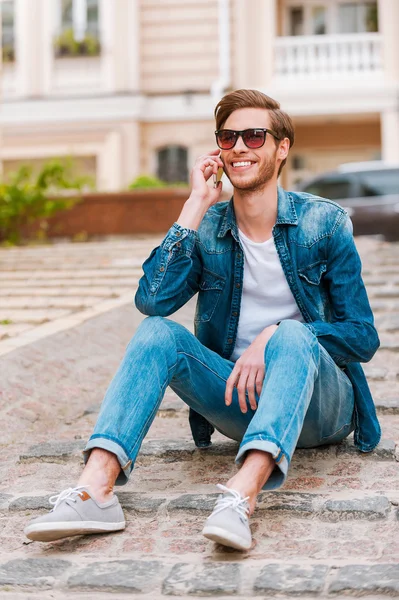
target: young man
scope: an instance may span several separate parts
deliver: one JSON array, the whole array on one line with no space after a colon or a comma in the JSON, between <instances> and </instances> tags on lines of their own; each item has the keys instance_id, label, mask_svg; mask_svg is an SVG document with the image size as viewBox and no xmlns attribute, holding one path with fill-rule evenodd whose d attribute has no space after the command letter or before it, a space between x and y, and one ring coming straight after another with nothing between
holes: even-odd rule
<instances>
[{"instance_id":1,"label":"young man","mask_svg":"<svg viewBox=\"0 0 399 600\"><path fill-rule=\"evenodd\" d=\"M197 160L191 174L192 191L179 217L162 241L145 262L135 301L138 309L149 317L141 323L106 394L95 429L85 449L86 466L76 487L64 491L53 501L54 510L32 522L25 531L29 539L49 541L70 535L124 529L125 523L121 507L113 491L113 485L127 482L142 442L156 414L168 384L189 406L192 430L197 446L207 445L213 428L241 443L235 461L241 467L231 479L218 487L223 491L205 524L203 534L214 541L243 550L252 546L248 517L253 513L258 492L283 486L295 447L311 447L338 442L354 430L356 447L365 453L375 448L381 436L373 402L360 362L370 361L380 344L361 274L361 264L353 239L353 226L346 212L334 202L302 193L288 193L276 185L294 138L293 123L274 100L255 90L238 90L223 97L215 108L217 148ZM195 335L168 317L199 292L195 321ZM214 189L206 183L221 165L235 189L231 202L219 202L222 185Z\"/></svg>"}]
</instances>

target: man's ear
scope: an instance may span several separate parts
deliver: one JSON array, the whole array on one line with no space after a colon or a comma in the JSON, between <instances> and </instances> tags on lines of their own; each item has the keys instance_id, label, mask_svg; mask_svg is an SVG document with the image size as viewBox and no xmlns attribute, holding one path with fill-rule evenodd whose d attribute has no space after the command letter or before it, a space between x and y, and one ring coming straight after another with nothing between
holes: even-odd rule
<instances>
[{"instance_id":1,"label":"man's ear","mask_svg":"<svg viewBox=\"0 0 399 600\"><path fill-rule=\"evenodd\" d=\"M282 160L286 159L288 155L290 147L290 142L288 138L286 136L280 143L278 151L278 157Z\"/></svg>"}]
</instances>

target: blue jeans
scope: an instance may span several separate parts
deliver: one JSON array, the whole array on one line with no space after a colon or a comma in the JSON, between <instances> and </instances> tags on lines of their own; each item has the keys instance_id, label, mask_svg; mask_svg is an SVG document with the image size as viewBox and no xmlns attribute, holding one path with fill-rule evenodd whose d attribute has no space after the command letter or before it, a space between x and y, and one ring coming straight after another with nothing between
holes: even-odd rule
<instances>
[{"instance_id":1,"label":"blue jeans","mask_svg":"<svg viewBox=\"0 0 399 600\"><path fill-rule=\"evenodd\" d=\"M115 454L120 462L121 470L116 483L121 485L127 482L143 440L155 417L167 387L171 387L182 400L209 421L220 433L241 443L235 461L240 466L247 451L253 448L268 452L275 458L275 468L263 489L268 490L279 488L285 481L295 447L308 448L337 442L348 436L354 429L354 395L351 383L342 369L338 367L310 330L297 320L283 320L267 344L265 350L265 375L260 397L256 394L258 406L254 412L249 405L246 413L241 412L236 388L231 406L226 406L224 400L226 382L235 363L222 357L199 342L197 338L183 326L167 318L153 316L143 320L129 344L121 364L106 393L94 431L85 448L84 455L86 462L92 448L102 448Z\"/></svg>"}]
</instances>

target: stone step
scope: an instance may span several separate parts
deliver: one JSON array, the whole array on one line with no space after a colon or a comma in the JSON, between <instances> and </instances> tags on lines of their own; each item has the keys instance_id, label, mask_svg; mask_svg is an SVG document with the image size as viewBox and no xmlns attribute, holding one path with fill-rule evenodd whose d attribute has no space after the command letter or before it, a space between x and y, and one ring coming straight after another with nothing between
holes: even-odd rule
<instances>
[{"instance_id":1,"label":"stone step","mask_svg":"<svg viewBox=\"0 0 399 600\"><path fill-rule=\"evenodd\" d=\"M64 309L79 310L87 308L90 308L102 299L97 296L65 296L61 295L60 297L43 296L29 297L0 297L0 314L5 313L14 309L19 310L29 310L29 311L37 309L41 310L56 309Z\"/></svg>"},{"instance_id":2,"label":"stone step","mask_svg":"<svg viewBox=\"0 0 399 600\"><path fill-rule=\"evenodd\" d=\"M71 278L59 279L50 278L45 280L32 278L25 280L2 280L2 286L10 290L25 289L29 290L29 294L31 288L43 288L50 287L48 288L58 287L62 289L69 288L73 286L75 289L97 287L104 287L105 283L103 278L100 277L79 279ZM139 276L135 277L125 276L127 277L113 278L107 278L106 283L107 288L111 289L117 286L118 288L122 287L130 289L132 286L136 285L139 279Z\"/></svg>"},{"instance_id":3,"label":"stone step","mask_svg":"<svg viewBox=\"0 0 399 600\"><path fill-rule=\"evenodd\" d=\"M5 308L0 311L0 320L4 320L11 321L12 324L17 324L21 323L38 325L68 316L75 311L72 310L58 308L56 309L44 309L30 310L11 308L5 309Z\"/></svg>"},{"instance_id":4,"label":"stone step","mask_svg":"<svg viewBox=\"0 0 399 600\"><path fill-rule=\"evenodd\" d=\"M279 512L299 519L308 518L317 518L323 521L333 522L345 520L376 520L395 519L399 518L399 511L397 507L399 501L396 493L390 497L382 493L367 494L363 492L349 490L342 492L335 492L327 494L284 491L273 491L261 492L258 497L256 511ZM145 494L139 492L123 491L117 491L117 495L125 511L129 512L150 514L155 513L171 513L175 511L207 515L212 511L219 494L215 493L199 494L195 493L189 493L178 495L168 492ZM2 493L0 500L0 511L12 513L22 511L48 510L50 507L49 498L55 494L17 495Z\"/></svg>"},{"instance_id":5,"label":"stone step","mask_svg":"<svg viewBox=\"0 0 399 600\"><path fill-rule=\"evenodd\" d=\"M0 298L23 298L31 300L36 297L73 297L78 296L104 297L108 298L117 297L122 294L126 293L126 287L94 286L87 287L79 286L64 286L30 287L27 291L26 287L7 288L0 288Z\"/></svg>"},{"instance_id":6,"label":"stone step","mask_svg":"<svg viewBox=\"0 0 399 600\"><path fill-rule=\"evenodd\" d=\"M230 456L234 457L237 453L239 445L233 441L221 441L213 443L210 447L203 449L196 448L193 441L158 439L143 441L138 458L138 463L143 465L162 460L169 462L192 460L194 457L209 458ZM301 460L318 458L327 459L346 456L355 457L361 459L382 461L399 460L399 445L393 440L385 439L381 440L378 446L370 453L362 453L358 451L353 442L351 435L340 443L308 449L296 449L295 454L296 459ZM49 442L33 445L18 457L21 463L40 461L45 462L55 462L73 460L82 456L81 452L85 446L85 440L78 440Z\"/></svg>"},{"instance_id":7,"label":"stone step","mask_svg":"<svg viewBox=\"0 0 399 600\"><path fill-rule=\"evenodd\" d=\"M398 394L388 396L378 397L378 392L373 394L373 396L377 414L399 414L399 389ZM172 417L183 412L188 412L188 408L183 401L177 398L167 402L163 401L158 411L158 415L165 417ZM100 404L94 404L87 407L82 416L99 413ZM384 379L384 385L388 385L392 391L398 386L398 381ZM370 377L371 381L380 382L382 379L381 375L376 375L375 378Z\"/></svg>"},{"instance_id":8,"label":"stone step","mask_svg":"<svg viewBox=\"0 0 399 600\"><path fill-rule=\"evenodd\" d=\"M214 597L267 598L286 594L300 598L331 595L337 600L338 594L362 596L371 594L395 597L399 594L399 570L397 565L388 563L373 564L353 561L348 565L337 562L309 562L297 560L293 562L281 561L259 560L250 564L246 561L213 561L205 563L178 561L172 557L150 560L126 558L117 560L92 561L83 565L77 558L68 556L68 559L51 557L17 558L0 564L0 586L7 586L7 590L22 588L27 591L46 590L67 591L72 599L76 594L95 590L99 593L112 592L114 599L116 593L143 594L153 600L157 597L183 596L190 597Z\"/></svg>"},{"instance_id":9,"label":"stone step","mask_svg":"<svg viewBox=\"0 0 399 600\"><path fill-rule=\"evenodd\" d=\"M38 280L47 279L52 277L57 279L66 278L74 278L78 279L94 277L100 277L105 280L117 277L124 278L127 274L134 275L142 273L141 268L131 268L127 271L120 268L117 269L105 267L103 268L89 269L85 270L75 269L76 270L67 269L61 270L61 269L45 271L40 269L33 270L0 272L0 281L9 280L21 280L32 279L32 277Z\"/></svg>"}]
</instances>

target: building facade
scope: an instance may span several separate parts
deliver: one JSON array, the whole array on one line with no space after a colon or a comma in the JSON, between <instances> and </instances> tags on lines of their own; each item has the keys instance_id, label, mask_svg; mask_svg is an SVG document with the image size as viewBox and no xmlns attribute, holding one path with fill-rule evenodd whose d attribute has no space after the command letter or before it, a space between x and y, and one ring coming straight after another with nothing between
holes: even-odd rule
<instances>
[{"instance_id":1,"label":"building facade","mask_svg":"<svg viewBox=\"0 0 399 600\"><path fill-rule=\"evenodd\" d=\"M140 174L154 174L168 181L187 181L196 157L215 147L213 109L220 97L228 91L244 87L258 89L279 100L283 108L295 119L296 141L281 179L284 186L292 189L302 178L334 167L343 162L382 158L399 164L399 0L151 0L2 0L2 40L3 52L0 168L5 176L23 162L38 164L51 157L72 156L83 171L95 176L98 190L123 190Z\"/></svg>"}]
</instances>

